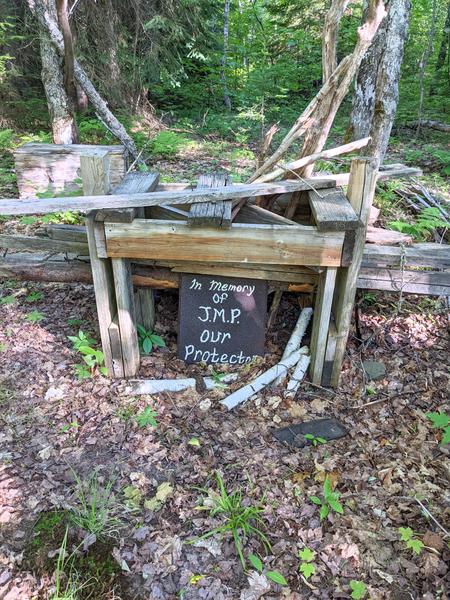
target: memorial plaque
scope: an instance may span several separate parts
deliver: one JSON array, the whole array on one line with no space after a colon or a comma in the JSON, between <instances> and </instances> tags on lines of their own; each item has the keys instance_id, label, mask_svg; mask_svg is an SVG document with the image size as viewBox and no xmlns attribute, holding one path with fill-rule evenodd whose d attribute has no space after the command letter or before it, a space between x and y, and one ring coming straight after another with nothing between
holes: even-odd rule
<instances>
[{"instance_id":1,"label":"memorial plaque","mask_svg":"<svg viewBox=\"0 0 450 600\"><path fill-rule=\"evenodd\" d=\"M179 310L178 356L188 363L206 362L216 364L225 363L241 365L250 362L254 356L264 354L267 307L267 282L261 280L200 275L182 274L181 279Z\"/></svg>"}]
</instances>

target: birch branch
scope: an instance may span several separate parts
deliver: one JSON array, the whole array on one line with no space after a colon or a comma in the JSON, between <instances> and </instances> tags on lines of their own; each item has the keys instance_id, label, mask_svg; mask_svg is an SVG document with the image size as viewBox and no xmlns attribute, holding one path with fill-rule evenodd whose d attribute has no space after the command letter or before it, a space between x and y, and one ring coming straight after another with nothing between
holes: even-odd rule
<instances>
[{"instance_id":1,"label":"birch branch","mask_svg":"<svg viewBox=\"0 0 450 600\"><path fill-rule=\"evenodd\" d=\"M285 393L285 397L294 398L309 366L311 358L309 354L302 354L296 366L290 379L289 379Z\"/></svg>"},{"instance_id":2,"label":"birch branch","mask_svg":"<svg viewBox=\"0 0 450 600\"><path fill-rule=\"evenodd\" d=\"M301 355L306 352L306 347L294 352L284 360L281 361L259 376L250 383L231 394L220 402L230 410L239 404L243 403L255 394L267 386L279 376L283 377L288 371L292 367L297 363Z\"/></svg>"},{"instance_id":3,"label":"birch branch","mask_svg":"<svg viewBox=\"0 0 450 600\"><path fill-rule=\"evenodd\" d=\"M297 322L287 343L282 356L281 361L283 361L292 353L300 348L302 339L305 333L313 313L313 309L309 307L302 309ZM280 385L283 379L283 375L277 378L273 383L274 386Z\"/></svg>"}]
</instances>

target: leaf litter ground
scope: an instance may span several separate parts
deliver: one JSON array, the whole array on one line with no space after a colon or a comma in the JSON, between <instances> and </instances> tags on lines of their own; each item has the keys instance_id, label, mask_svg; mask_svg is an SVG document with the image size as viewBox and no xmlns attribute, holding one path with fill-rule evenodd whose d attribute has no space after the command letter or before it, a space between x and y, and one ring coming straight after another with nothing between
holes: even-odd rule
<instances>
[{"instance_id":1,"label":"leaf litter ground","mask_svg":"<svg viewBox=\"0 0 450 600\"><path fill-rule=\"evenodd\" d=\"M448 410L449 361L446 312L439 301L407 297L398 315L395 295L362 296L358 303L358 326L352 330L341 389L336 393L304 383L295 400L284 400L281 388L268 390L230 414L220 407L219 398L277 362L300 310L299 301L308 306L309 298L285 294L275 327L268 336L266 357L241 370L240 381L224 389L130 398L124 394L124 383L101 377L80 381L75 378L73 365L80 361L67 338L81 329L99 339L96 327L92 287L83 285L3 284L2 295L16 295L13 303L0 306L0 538L0 599L46 599L52 584L52 570L44 574L30 558L30 545L36 537L36 522L50 511L65 511L73 505L74 475L87 480L96 469L105 482L111 480L124 527L110 545L110 553L122 573L119 585L103 592L101 598L196 599L350 598L350 580L364 581L371 599L447 598L449 549L442 530L422 513L415 494L443 526L449 529L449 452L439 446L439 436L426 420L425 412ZM218 526L218 520L197 509L203 495L198 488L216 490L215 471L221 471L228 490L243 489L246 504L264 499L264 518L273 550L266 557L257 538L246 541L245 553L262 556L265 570L281 572L290 586L279 586L255 571L244 574L230 538L211 537L196 545L184 543ZM143 360L140 377L164 378L206 375L207 366L185 364L176 357L177 293L158 292L156 331L168 345ZM270 428L327 416L338 418L351 433L341 440L300 450L286 448L271 437ZM308 498L321 494L326 476L341 494L344 513L320 522L318 508ZM315 571L306 584L299 574L299 551L307 547L315 552ZM378 382L366 382L362 367L363 360L383 361L387 376ZM426 545L418 556L401 542L398 527L410 527ZM135 418L149 406L157 412L157 427L141 426ZM30 307L24 298L32 291L41 291L44 296ZM25 319L32 307L45 316L38 324ZM61 540L53 539L53 557Z\"/></svg>"}]
</instances>

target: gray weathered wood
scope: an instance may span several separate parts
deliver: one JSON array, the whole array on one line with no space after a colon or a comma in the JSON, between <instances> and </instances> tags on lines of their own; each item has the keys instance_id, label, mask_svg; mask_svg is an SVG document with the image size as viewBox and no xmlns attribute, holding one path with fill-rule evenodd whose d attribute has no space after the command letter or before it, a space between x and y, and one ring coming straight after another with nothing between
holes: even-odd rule
<instances>
[{"instance_id":1,"label":"gray weathered wood","mask_svg":"<svg viewBox=\"0 0 450 600\"><path fill-rule=\"evenodd\" d=\"M117 313L120 333L124 374L125 377L131 377L135 376L139 368L140 360L139 354L138 339L136 328L136 321L131 271L131 267L130 262L126 259L117 258L112 260L117 309Z\"/></svg>"},{"instance_id":2,"label":"gray weathered wood","mask_svg":"<svg viewBox=\"0 0 450 600\"><path fill-rule=\"evenodd\" d=\"M191 206L188 219L188 225L195 227L200 227L204 226L222 228L229 228L231 225L231 220L232 204L231 200L224 200L220 202L208 202L199 204L195 204ZM229 183L229 177L217 174L204 174L199 177L196 189L203 189L227 186Z\"/></svg>"},{"instance_id":3,"label":"gray weathered wood","mask_svg":"<svg viewBox=\"0 0 450 600\"><path fill-rule=\"evenodd\" d=\"M113 367L112 365L113 375L116 378L122 378L125 376L124 372L122 350L120 331L117 314L110 325L108 329L111 348L112 354L112 359Z\"/></svg>"},{"instance_id":4,"label":"gray weathered wood","mask_svg":"<svg viewBox=\"0 0 450 600\"><path fill-rule=\"evenodd\" d=\"M30 199L25 200L9 199L0 199L0 214L4 215L25 214L42 214L67 210L93 210L109 208L125 208L199 203L204 202L217 202L230 199L254 198L259 196L279 194L287 192L310 189L312 184L317 189L334 187L335 182L319 177L310 177L312 178L292 181L286 180L275 183L263 184L240 184L205 190L181 190L154 192L139 194L108 195Z\"/></svg>"},{"instance_id":5,"label":"gray weathered wood","mask_svg":"<svg viewBox=\"0 0 450 600\"><path fill-rule=\"evenodd\" d=\"M362 289L381 290L417 294L440 295L450 296L450 271L436 271L408 270L362 267L359 273L357 283L357 287Z\"/></svg>"},{"instance_id":6,"label":"gray weathered wood","mask_svg":"<svg viewBox=\"0 0 450 600\"><path fill-rule=\"evenodd\" d=\"M271 211L255 205L244 204L240 209L234 221L236 223L261 223L270 224L299 225L296 222L288 219Z\"/></svg>"},{"instance_id":7,"label":"gray weathered wood","mask_svg":"<svg viewBox=\"0 0 450 600\"><path fill-rule=\"evenodd\" d=\"M313 316L313 322L310 347L311 351L310 376L313 383L319 385L321 384L327 341L333 297L334 293L337 270L336 268L327 268L319 275L319 279Z\"/></svg>"},{"instance_id":8,"label":"gray weathered wood","mask_svg":"<svg viewBox=\"0 0 450 600\"><path fill-rule=\"evenodd\" d=\"M89 252L86 235L84 233L85 243L79 242L52 239L43 237L19 235L8 235L2 234L0 237L0 248L5 249L23 250L46 251L56 253L69 253L83 256L87 256Z\"/></svg>"},{"instance_id":9,"label":"gray weathered wood","mask_svg":"<svg viewBox=\"0 0 450 600\"><path fill-rule=\"evenodd\" d=\"M366 244L364 250L362 265L364 267L386 266L393 267L399 267L403 263L408 268L412 266L417 267L423 267L450 268L450 245L427 242L425 243L418 243L408 247L390 246L379 246L371 244Z\"/></svg>"},{"instance_id":10,"label":"gray weathered wood","mask_svg":"<svg viewBox=\"0 0 450 600\"><path fill-rule=\"evenodd\" d=\"M339 270L336 288L334 311L337 332L335 356L331 378L331 385L338 387L342 363L345 355L346 345L350 327L359 271L364 251L366 230L375 190L377 178L377 163L374 159L362 158L352 159L347 198L364 226L355 231L355 243L353 253L353 258L350 265Z\"/></svg>"},{"instance_id":11,"label":"gray weathered wood","mask_svg":"<svg viewBox=\"0 0 450 600\"><path fill-rule=\"evenodd\" d=\"M153 331L155 324L155 313L154 294L152 289L148 288L137 288L134 295L136 318L136 323L144 326L145 329L149 331Z\"/></svg>"},{"instance_id":12,"label":"gray weathered wood","mask_svg":"<svg viewBox=\"0 0 450 600\"><path fill-rule=\"evenodd\" d=\"M331 190L323 190L319 194L313 191L307 192L309 202L314 220L319 231L345 231L357 229L360 225L359 219L342 190L338 188Z\"/></svg>"},{"instance_id":13,"label":"gray weathered wood","mask_svg":"<svg viewBox=\"0 0 450 600\"><path fill-rule=\"evenodd\" d=\"M161 220L165 219L172 220L187 221L189 216L189 212L178 207L164 206L156 206L154 207L150 207L146 209L146 217L149 218Z\"/></svg>"},{"instance_id":14,"label":"gray weathered wood","mask_svg":"<svg viewBox=\"0 0 450 600\"><path fill-rule=\"evenodd\" d=\"M337 337L337 331L333 315L331 315L330 320L328 335L326 342L326 349L323 366L322 376L322 380L321 385L327 387L331 385L331 379L336 349Z\"/></svg>"},{"instance_id":15,"label":"gray weathered wood","mask_svg":"<svg viewBox=\"0 0 450 600\"><path fill-rule=\"evenodd\" d=\"M125 148L119 145L98 146L94 145L82 145L78 144L68 145L33 143L28 143L14 151L15 167L20 198L29 198L43 192L51 192L56 195L80 190L80 155L98 149L108 152L110 164L110 177L111 185L117 184L123 177L126 171L127 161L127 154Z\"/></svg>"},{"instance_id":16,"label":"gray weathered wood","mask_svg":"<svg viewBox=\"0 0 450 600\"><path fill-rule=\"evenodd\" d=\"M82 179L83 191L85 196L99 195L109 193L110 189L110 163L108 151L98 148L85 153L80 156L80 168L82 175Z\"/></svg>"},{"instance_id":17,"label":"gray weathered wood","mask_svg":"<svg viewBox=\"0 0 450 600\"><path fill-rule=\"evenodd\" d=\"M119 184L115 186L111 192L112 195L146 193L154 191L157 188L159 180L159 173L151 173L129 172ZM98 220L105 221L130 223L136 218L144 215L138 213L142 209L135 208L103 210L97 212L96 219Z\"/></svg>"}]
</instances>

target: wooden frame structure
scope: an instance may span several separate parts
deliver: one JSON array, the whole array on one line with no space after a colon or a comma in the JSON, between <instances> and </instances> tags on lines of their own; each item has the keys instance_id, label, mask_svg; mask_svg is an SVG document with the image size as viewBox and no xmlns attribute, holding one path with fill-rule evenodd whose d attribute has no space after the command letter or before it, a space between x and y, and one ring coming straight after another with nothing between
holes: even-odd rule
<instances>
[{"instance_id":1,"label":"wooden frame structure","mask_svg":"<svg viewBox=\"0 0 450 600\"><path fill-rule=\"evenodd\" d=\"M231 187L229 197L225 191L218 193L217 180L199 182L198 189L185 191L185 205L181 186L174 188L181 193L173 195L177 205L160 205L155 199L165 193L158 190L156 176L133 174L134 184L128 176L112 194L130 194L130 203L140 194L138 208L103 209L89 212L87 220L88 242L102 344L107 368L113 377L135 377L140 362L136 324L136 302L143 320L148 311L141 306L152 307L151 289L133 294L131 262L167 267L178 272L210 274L270 280L274 287L280 282L295 282L299 289L318 281L312 330L310 375L314 383L337 386L349 330L358 274L364 249L365 229L374 193L378 165L368 159L353 159L351 168L347 195L330 180L316 180L313 190L309 184L304 187L311 208L312 225L302 225L254 205L245 205L240 211L233 209L241 200L233 196L236 186ZM81 170L85 197L108 194L107 173L107 155L97 151L81 157ZM188 204L206 187L214 187L201 204ZM121 206L111 198L113 206Z\"/></svg>"}]
</instances>

